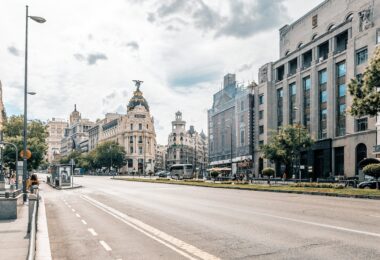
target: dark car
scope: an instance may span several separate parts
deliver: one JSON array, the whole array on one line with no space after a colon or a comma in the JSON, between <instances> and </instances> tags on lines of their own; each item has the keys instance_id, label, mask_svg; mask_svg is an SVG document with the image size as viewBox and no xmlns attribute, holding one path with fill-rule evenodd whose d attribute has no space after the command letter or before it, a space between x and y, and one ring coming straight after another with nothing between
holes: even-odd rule
<instances>
[{"instance_id":1,"label":"dark car","mask_svg":"<svg viewBox=\"0 0 380 260\"><path fill-rule=\"evenodd\" d=\"M367 181L361 182L358 186L358 188L363 189L376 189L376 181L374 180L369 180L371 181ZM380 181L378 181L378 184L380 188Z\"/></svg>"},{"instance_id":2,"label":"dark car","mask_svg":"<svg viewBox=\"0 0 380 260\"><path fill-rule=\"evenodd\" d=\"M166 171L162 171L158 173L158 177L162 178L166 178L167 177L171 174L170 173Z\"/></svg>"}]
</instances>

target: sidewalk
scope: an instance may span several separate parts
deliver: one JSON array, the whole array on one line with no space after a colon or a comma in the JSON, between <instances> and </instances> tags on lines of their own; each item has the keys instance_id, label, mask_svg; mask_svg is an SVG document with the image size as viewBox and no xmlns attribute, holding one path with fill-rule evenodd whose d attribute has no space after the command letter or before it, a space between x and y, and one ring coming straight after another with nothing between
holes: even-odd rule
<instances>
[{"instance_id":1,"label":"sidewalk","mask_svg":"<svg viewBox=\"0 0 380 260\"><path fill-rule=\"evenodd\" d=\"M0 259L25 260L28 254L29 240L29 235L27 234L28 216L28 206L29 205L25 204L20 207L18 213L18 218L13 220L0 220Z\"/></svg>"}]
</instances>

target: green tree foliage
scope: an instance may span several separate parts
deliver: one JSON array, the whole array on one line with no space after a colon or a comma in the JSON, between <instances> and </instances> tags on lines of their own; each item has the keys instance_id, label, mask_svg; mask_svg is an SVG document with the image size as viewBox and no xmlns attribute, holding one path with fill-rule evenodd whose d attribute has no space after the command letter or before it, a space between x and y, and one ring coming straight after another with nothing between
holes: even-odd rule
<instances>
[{"instance_id":1,"label":"green tree foliage","mask_svg":"<svg viewBox=\"0 0 380 260\"><path fill-rule=\"evenodd\" d=\"M33 120L28 123L27 144L27 148L31 151L32 155L28 162L28 170L37 169L44 161L48 146L47 147L46 139L48 136L47 127L41 121L37 120ZM18 116L11 116L7 121L4 126L3 135L4 133L4 141L14 143L18 148L20 152L23 148L23 115ZM15 152L14 148L10 146L6 146L4 150L4 164L12 169L15 169Z\"/></svg>"},{"instance_id":2,"label":"green tree foliage","mask_svg":"<svg viewBox=\"0 0 380 260\"><path fill-rule=\"evenodd\" d=\"M95 148L94 160L96 164L97 167L105 167L109 169L114 168L118 169L126 165L127 164L126 155L124 148L115 142L105 142L99 145L98 145L96 149Z\"/></svg>"},{"instance_id":3,"label":"green tree foliage","mask_svg":"<svg viewBox=\"0 0 380 260\"><path fill-rule=\"evenodd\" d=\"M350 94L353 96L353 101L352 105L350 109L350 114L353 116L359 117L367 115L376 116L380 111L380 92L377 91L378 86L380 89L380 48L377 48L374 55L369 64L369 65L363 74L362 79L352 79L348 86Z\"/></svg>"},{"instance_id":4,"label":"green tree foliage","mask_svg":"<svg viewBox=\"0 0 380 260\"><path fill-rule=\"evenodd\" d=\"M380 164L369 164L363 168L363 173L366 175L368 175L373 177L378 180L380 176ZM376 184L376 188L379 189L379 186L377 182Z\"/></svg>"},{"instance_id":5,"label":"green tree foliage","mask_svg":"<svg viewBox=\"0 0 380 260\"><path fill-rule=\"evenodd\" d=\"M274 176L275 172L276 171L272 168L268 167L269 168L265 168L262 170L262 174L265 176L267 176L267 181L269 185L270 183L270 177L273 176Z\"/></svg>"},{"instance_id":6,"label":"green tree foliage","mask_svg":"<svg viewBox=\"0 0 380 260\"><path fill-rule=\"evenodd\" d=\"M300 126L289 125L279 129L277 133L273 134L268 143L262 146L261 150L265 158L273 162L285 164L285 171L287 174L292 173L293 165L300 151L308 148L314 143L310 136L307 130Z\"/></svg>"}]
</instances>

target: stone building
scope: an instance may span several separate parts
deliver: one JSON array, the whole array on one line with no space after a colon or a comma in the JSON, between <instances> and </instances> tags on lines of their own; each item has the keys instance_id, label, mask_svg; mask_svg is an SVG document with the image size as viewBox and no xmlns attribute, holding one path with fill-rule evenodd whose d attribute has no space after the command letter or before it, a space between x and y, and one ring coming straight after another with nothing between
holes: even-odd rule
<instances>
[{"instance_id":1,"label":"stone building","mask_svg":"<svg viewBox=\"0 0 380 260\"><path fill-rule=\"evenodd\" d=\"M351 78L360 78L368 63L368 59L380 42L380 2L371 0L350 1L344 0L326 0L292 24L286 25L280 29L280 57L277 61L268 63L261 67L259 73L259 84L255 89L255 109L260 116L256 118L255 158L257 175L269 163L262 159L259 149L259 145L268 142L272 131L276 131L281 126L296 124L301 124L309 131L316 144L308 151L303 151L301 155L301 164L312 168L313 172L302 171L302 178L330 178L336 176L343 176L350 177L358 175L358 163L364 158L373 156L372 147L376 144L375 118L370 117L354 118L347 112L352 102L352 98L348 92L347 86ZM280 168L277 164L277 172L281 172Z\"/></svg>"},{"instance_id":2,"label":"stone building","mask_svg":"<svg viewBox=\"0 0 380 260\"><path fill-rule=\"evenodd\" d=\"M70 115L69 123L68 127L64 129L64 135L61 141L61 146L60 153L61 157L66 156L75 150L82 151L86 151L89 150L80 145L89 138L88 130L94 126L94 123L88 119L83 119L79 111L78 112L75 104L74 111Z\"/></svg>"},{"instance_id":3,"label":"stone building","mask_svg":"<svg viewBox=\"0 0 380 260\"><path fill-rule=\"evenodd\" d=\"M172 131L169 136L168 141L168 149L167 168L175 164L192 164L195 170L199 173L203 173L206 167L208 154L207 153L207 138L203 131L199 133L195 130L194 126L190 126L190 130L186 130L186 122L182 118L182 114L179 110L175 115L175 119L172 123Z\"/></svg>"},{"instance_id":4,"label":"stone building","mask_svg":"<svg viewBox=\"0 0 380 260\"><path fill-rule=\"evenodd\" d=\"M209 163L211 167L230 167L231 174L251 172L252 167L252 161L253 127L254 112L253 107L253 83L246 87L237 84L235 74L227 74L224 78L223 88L213 95L213 104L212 108L208 110L208 123Z\"/></svg>"},{"instance_id":5,"label":"stone building","mask_svg":"<svg viewBox=\"0 0 380 260\"><path fill-rule=\"evenodd\" d=\"M98 121L89 131L89 149L93 150L97 144L108 141L114 141L124 147L126 153L128 164L123 170L125 173L138 172L141 174L146 174L150 171L154 171L156 142L156 137L153 118L150 114L149 106L140 89L141 81L135 81L137 88L127 106L127 114L123 115L114 113L108 113L104 119Z\"/></svg>"},{"instance_id":6,"label":"stone building","mask_svg":"<svg viewBox=\"0 0 380 260\"><path fill-rule=\"evenodd\" d=\"M155 171L167 170L166 164L167 158L167 150L168 146L166 145L158 145L156 146L155 159Z\"/></svg>"},{"instance_id":7,"label":"stone building","mask_svg":"<svg viewBox=\"0 0 380 260\"><path fill-rule=\"evenodd\" d=\"M68 123L65 119L52 118L52 120L48 120L47 125L48 136L47 139L48 148L47 155L47 160L50 164L51 163L55 160L55 158L60 156L61 145L61 141L64 137L65 129L68 128Z\"/></svg>"}]
</instances>

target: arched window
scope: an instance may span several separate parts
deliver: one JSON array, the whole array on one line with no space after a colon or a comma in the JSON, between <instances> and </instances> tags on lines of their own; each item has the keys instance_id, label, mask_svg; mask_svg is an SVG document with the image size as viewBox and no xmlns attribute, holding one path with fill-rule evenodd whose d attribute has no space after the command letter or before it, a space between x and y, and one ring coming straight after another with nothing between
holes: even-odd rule
<instances>
[{"instance_id":1,"label":"arched window","mask_svg":"<svg viewBox=\"0 0 380 260\"><path fill-rule=\"evenodd\" d=\"M331 31L333 28L334 30L335 24L330 24L328 27L327 31L329 31L327 32Z\"/></svg>"},{"instance_id":2,"label":"arched window","mask_svg":"<svg viewBox=\"0 0 380 260\"><path fill-rule=\"evenodd\" d=\"M357 145L356 150L356 170L355 174L358 175L358 166L361 161L366 158L367 158L367 148L365 144L361 143Z\"/></svg>"},{"instance_id":3,"label":"arched window","mask_svg":"<svg viewBox=\"0 0 380 260\"><path fill-rule=\"evenodd\" d=\"M346 22L351 21L353 20L354 14L353 13L349 13L346 17L345 20Z\"/></svg>"}]
</instances>

